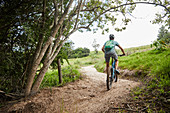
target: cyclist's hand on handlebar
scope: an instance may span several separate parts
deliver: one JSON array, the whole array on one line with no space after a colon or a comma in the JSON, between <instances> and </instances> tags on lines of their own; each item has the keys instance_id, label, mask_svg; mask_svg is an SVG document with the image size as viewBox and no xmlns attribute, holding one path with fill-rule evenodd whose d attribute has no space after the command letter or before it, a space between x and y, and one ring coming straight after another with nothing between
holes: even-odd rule
<instances>
[{"instance_id":1,"label":"cyclist's hand on handlebar","mask_svg":"<svg viewBox=\"0 0 170 113\"><path fill-rule=\"evenodd\" d=\"M125 56L125 54L121 54L123 55L117 55L120 56Z\"/></svg>"}]
</instances>

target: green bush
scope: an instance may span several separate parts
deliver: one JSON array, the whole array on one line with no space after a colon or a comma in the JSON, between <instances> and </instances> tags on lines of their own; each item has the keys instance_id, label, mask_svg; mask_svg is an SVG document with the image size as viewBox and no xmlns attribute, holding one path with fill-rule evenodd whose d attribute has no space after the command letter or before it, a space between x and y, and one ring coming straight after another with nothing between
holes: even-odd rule
<instances>
[{"instance_id":1,"label":"green bush","mask_svg":"<svg viewBox=\"0 0 170 113\"><path fill-rule=\"evenodd\" d=\"M87 48L78 48L76 49L71 51L71 54L67 57L72 58L80 58L84 57L89 56L90 52L91 51Z\"/></svg>"},{"instance_id":2,"label":"green bush","mask_svg":"<svg viewBox=\"0 0 170 113\"><path fill-rule=\"evenodd\" d=\"M59 85L58 71L56 70L50 70L52 71L48 71L45 75L41 85L41 87L45 87L50 86L48 87L55 86Z\"/></svg>"},{"instance_id":3,"label":"green bush","mask_svg":"<svg viewBox=\"0 0 170 113\"><path fill-rule=\"evenodd\" d=\"M0 90L1 90L8 93L17 93L22 92L22 90L25 85L26 79L26 75L27 63L28 63L27 60L29 56L23 54L26 54L23 52L17 51L9 52L3 52L6 50L1 50L3 51L0 51L1 56L0 59Z\"/></svg>"},{"instance_id":4,"label":"green bush","mask_svg":"<svg viewBox=\"0 0 170 113\"><path fill-rule=\"evenodd\" d=\"M151 47L154 46L156 47L156 50L161 50L161 51L166 49L168 45L165 40L168 40L166 39L160 39L162 40L157 40L152 43L154 44L151 44Z\"/></svg>"},{"instance_id":5,"label":"green bush","mask_svg":"<svg viewBox=\"0 0 170 113\"><path fill-rule=\"evenodd\" d=\"M63 83L61 84L59 84L58 70L54 70L48 71L45 75L41 85L41 89L43 87L47 87L58 86L66 84L66 83L74 81L80 78L80 74L78 70L76 69L78 69L77 66L64 66L66 67L62 68L62 75Z\"/></svg>"}]
</instances>

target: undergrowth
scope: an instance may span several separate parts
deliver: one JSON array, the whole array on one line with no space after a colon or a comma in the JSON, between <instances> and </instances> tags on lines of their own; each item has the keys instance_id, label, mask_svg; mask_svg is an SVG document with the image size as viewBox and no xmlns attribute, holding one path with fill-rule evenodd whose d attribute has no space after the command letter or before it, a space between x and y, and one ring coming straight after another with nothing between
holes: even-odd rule
<instances>
[{"instance_id":1,"label":"undergrowth","mask_svg":"<svg viewBox=\"0 0 170 113\"><path fill-rule=\"evenodd\" d=\"M61 86L69 82L72 82L80 78L80 72L78 71L79 67L77 66L72 66L68 65L70 66L66 66L62 68L62 80L63 80L62 84L59 84L59 81L58 70L49 70L45 75L41 85L41 88L46 87Z\"/></svg>"}]
</instances>

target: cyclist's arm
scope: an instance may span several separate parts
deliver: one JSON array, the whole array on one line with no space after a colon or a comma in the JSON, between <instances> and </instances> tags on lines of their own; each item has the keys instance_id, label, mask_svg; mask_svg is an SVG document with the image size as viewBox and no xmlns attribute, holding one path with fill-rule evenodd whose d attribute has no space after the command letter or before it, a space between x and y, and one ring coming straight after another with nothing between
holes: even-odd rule
<instances>
[{"instance_id":1,"label":"cyclist's arm","mask_svg":"<svg viewBox=\"0 0 170 113\"><path fill-rule=\"evenodd\" d=\"M118 46L121 50L123 54L124 56L125 54L124 49L119 45Z\"/></svg>"},{"instance_id":2,"label":"cyclist's arm","mask_svg":"<svg viewBox=\"0 0 170 113\"><path fill-rule=\"evenodd\" d=\"M102 50L105 54L104 46L105 47L103 44Z\"/></svg>"}]
</instances>

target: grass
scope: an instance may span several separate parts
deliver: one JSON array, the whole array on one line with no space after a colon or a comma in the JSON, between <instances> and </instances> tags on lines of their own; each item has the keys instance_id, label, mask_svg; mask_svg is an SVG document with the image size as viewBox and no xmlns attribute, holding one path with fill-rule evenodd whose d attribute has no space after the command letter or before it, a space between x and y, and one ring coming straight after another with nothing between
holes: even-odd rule
<instances>
[{"instance_id":1,"label":"grass","mask_svg":"<svg viewBox=\"0 0 170 113\"><path fill-rule=\"evenodd\" d=\"M143 78L145 86L146 87L138 88L134 91L134 97L142 97L137 99L141 100L147 97L147 100L143 100L143 101L152 100L152 103L148 103L150 106L149 110L153 110L154 106L155 108L156 106L158 111L162 111L162 108L164 108L164 110L167 110L169 106L166 105L166 100L170 94L170 49L168 49L164 51L155 50L151 50L149 51L132 54L128 56L120 58L120 64L119 66L124 69L125 68L129 69L130 70L144 70L142 71L148 73L148 75Z\"/></svg>"},{"instance_id":2,"label":"grass","mask_svg":"<svg viewBox=\"0 0 170 113\"><path fill-rule=\"evenodd\" d=\"M169 65L168 63L170 59L170 58L169 54L170 50L167 50L162 52L154 50L151 50L151 51L136 53L130 55L125 57L120 57L120 58L119 62L120 60L119 66L122 68L126 68L131 69L129 70L135 69L139 70L140 69L148 71L152 70L155 73L157 73L156 70L158 71L161 67L164 70L165 67Z\"/></svg>"},{"instance_id":3,"label":"grass","mask_svg":"<svg viewBox=\"0 0 170 113\"><path fill-rule=\"evenodd\" d=\"M69 82L72 82L76 80L81 78L80 76L80 72L78 70L79 67L75 66L64 66L66 67L62 68L62 77L63 81L62 84L59 84L58 70L49 70L45 75L41 85L41 88L46 87L61 86Z\"/></svg>"},{"instance_id":4,"label":"grass","mask_svg":"<svg viewBox=\"0 0 170 113\"><path fill-rule=\"evenodd\" d=\"M81 58L79 58L69 59L70 66L71 65L82 67L84 66L93 65L101 61L101 58L104 62L103 53L101 51L97 54L96 55L94 51L92 52L91 52L89 56ZM63 66L68 66L68 65L65 61Z\"/></svg>"}]
</instances>

